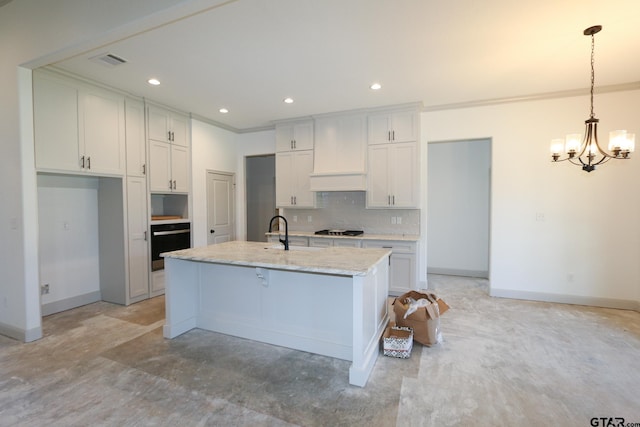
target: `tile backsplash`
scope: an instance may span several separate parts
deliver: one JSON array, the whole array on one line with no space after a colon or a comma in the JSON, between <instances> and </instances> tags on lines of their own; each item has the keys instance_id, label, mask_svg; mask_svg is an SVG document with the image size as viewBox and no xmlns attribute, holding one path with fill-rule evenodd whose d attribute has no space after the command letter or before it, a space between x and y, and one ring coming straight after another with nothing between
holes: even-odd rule
<instances>
[{"instance_id":1,"label":"tile backsplash","mask_svg":"<svg viewBox=\"0 0 640 427\"><path fill-rule=\"evenodd\" d=\"M366 209L366 191L351 191L349 192L317 192L317 209L284 209L284 215L288 221L290 230L301 231L315 231L323 229L343 229L362 230L366 233L375 234L403 234L420 235L420 209Z\"/></svg>"}]
</instances>

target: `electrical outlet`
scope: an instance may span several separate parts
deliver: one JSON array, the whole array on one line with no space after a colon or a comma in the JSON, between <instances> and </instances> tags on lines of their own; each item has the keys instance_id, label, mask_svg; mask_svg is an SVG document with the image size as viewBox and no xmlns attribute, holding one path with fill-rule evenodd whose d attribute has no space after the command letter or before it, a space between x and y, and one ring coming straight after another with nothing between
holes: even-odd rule
<instances>
[{"instance_id":1,"label":"electrical outlet","mask_svg":"<svg viewBox=\"0 0 640 427\"><path fill-rule=\"evenodd\" d=\"M50 285L48 284L43 284L45 285L41 285L41 295L49 294L50 289Z\"/></svg>"},{"instance_id":2,"label":"electrical outlet","mask_svg":"<svg viewBox=\"0 0 640 427\"><path fill-rule=\"evenodd\" d=\"M298 218L297 215L294 215L293 218L293 222L297 222Z\"/></svg>"},{"instance_id":3,"label":"electrical outlet","mask_svg":"<svg viewBox=\"0 0 640 427\"><path fill-rule=\"evenodd\" d=\"M394 225L397 223L397 218L395 217L391 217L391 224Z\"/></svg>"},{"instance_id":4,"label":"electrical outlet","mask_svg":"<svg viewBox=\"0 0 640 427\"><path fill-rule=\"evenodd\" d=\"M544 222L545 220L545 214L543 213L536 213L536 221L540 222Z\"/></svg>"},{"instance_id":5,"label":"electrical outlet","mask_svg":"<svg viewBox=\"0 0 640 427\"><path fill-rule=\"evenodd\" d=\"M312 222L312 216L310 215L308 215L307 220L308 222Z\"/></svg>"},{"instance_id":6,"label":"electrical outlet","mask_svg":"<svg viewBox=\"0 0 640 427\"><path fill-rule=\"evenodd\" d=\"M397 224L402 224L402 217L397 217Z\"/></svg>"}]
</instances>

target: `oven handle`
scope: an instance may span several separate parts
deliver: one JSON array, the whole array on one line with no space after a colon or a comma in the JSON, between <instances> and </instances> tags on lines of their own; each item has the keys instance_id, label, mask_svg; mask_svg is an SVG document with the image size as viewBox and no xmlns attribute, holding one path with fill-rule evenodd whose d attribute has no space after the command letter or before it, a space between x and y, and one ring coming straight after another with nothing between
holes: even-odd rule
<instances>
[{"instance_id":1,"label":"oven handle","mask_svg":"<svg viewBox=\"0 0 640 427\"><path fill-rule=\"evenodd\" d=\"M158 236L171 235L179 234L190 233L190 229L186 229L184 230L162 231L155 231L151 234L154 236Z\"/></svg>"}]
</instances>

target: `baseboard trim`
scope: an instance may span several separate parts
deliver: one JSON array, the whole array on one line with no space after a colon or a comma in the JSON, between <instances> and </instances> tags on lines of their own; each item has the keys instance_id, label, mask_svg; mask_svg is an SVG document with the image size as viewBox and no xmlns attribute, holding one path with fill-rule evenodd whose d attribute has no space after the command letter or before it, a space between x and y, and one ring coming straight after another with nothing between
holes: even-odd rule
<instances>
[{"instance_id":1,"label":"baseboard trim","mask_svg":"<svg viewBox=\"0 0 640 427\"><path fill-rule=\"evenodd\" d=\"M475 270L453 269L442 268L428 267L427 270L427 274L434 274L445 275L458 276L480 278L489 279L489 271Z\"/></svg>"},{"instance_id":2,"label":"baseboard trim","mask_svg":"<svg viewBox=\"0 0 640 427\"><path fill-rule=\"evenodd\" d=\"M640 301L627 300L608 298L547 293L490 288L490 295L494 297L538 301L547 302L580 305L619 309L632 310L640 312Z\"/></svg>"},{"instance_id":3,"label":"baseboard trim","mask_svg":"<svg viewBox=\"0 0 640 427\"><path fill-rule=\"evenodd\" d=\"M101 300L101 295L100 290L88 293L45 304L41 305L41 312L42 316L46 316L78 307L99 301Z\"/></svg>"},{"instance_id":4,"label":"baseboard trim","mask_svg":"<svg viewBox=\"0 0 640 427\"><path fill-rule=\"evenodd\" d=\"M42 330L41 326L32 329L26 330L2 323L0 323L0 334L23 342L31 342L42 338Z\"/></svg>"}]
</instances>

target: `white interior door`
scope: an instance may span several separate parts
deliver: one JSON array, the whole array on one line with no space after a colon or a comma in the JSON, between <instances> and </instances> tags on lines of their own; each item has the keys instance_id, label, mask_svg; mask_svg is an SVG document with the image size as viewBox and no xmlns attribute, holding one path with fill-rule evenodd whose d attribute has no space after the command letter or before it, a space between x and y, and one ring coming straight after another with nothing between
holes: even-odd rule
<instances>
[{"instance_id":1,"label":"white interior door","mask_svg":"<svg viewBox=\"0 0 640 427\"><path fill-rule=\"evenodd\" d=\"M233 174L220 173L207 171L207 217L208 233L207 244L215 244L230 241L235 239L234 214L234 200L235 180Z\"/></svg>"}]
</instances>

